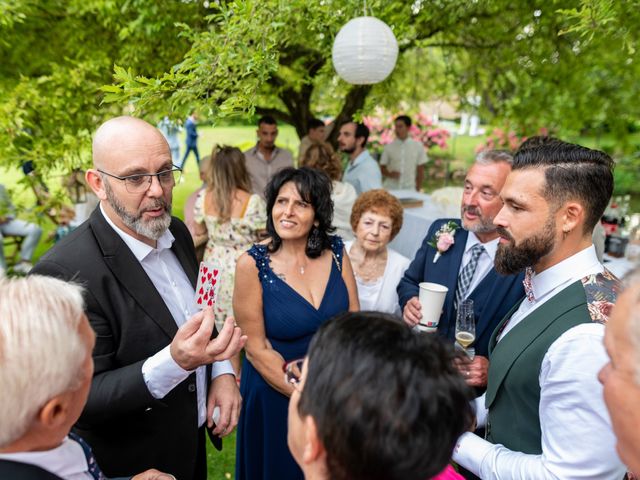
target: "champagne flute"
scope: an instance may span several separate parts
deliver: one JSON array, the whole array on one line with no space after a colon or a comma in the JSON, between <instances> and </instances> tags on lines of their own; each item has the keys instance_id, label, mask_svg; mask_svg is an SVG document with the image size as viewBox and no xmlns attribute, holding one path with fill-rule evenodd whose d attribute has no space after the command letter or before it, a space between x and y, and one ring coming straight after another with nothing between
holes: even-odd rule
<instances>
[{"instance_id":1,"label":"champagne flute","mask_svg":"<svg viewBox=\"0 0 640 480\"><path fill-rule=\"evenodd\" d=\"M458 305L456 320L455 337L457 342L463 349L471 361L474 359L475 353L475 348L469 348L475 340L475 331L474 308L473 300L467 298Z\"/></svg>"}]
</instances>

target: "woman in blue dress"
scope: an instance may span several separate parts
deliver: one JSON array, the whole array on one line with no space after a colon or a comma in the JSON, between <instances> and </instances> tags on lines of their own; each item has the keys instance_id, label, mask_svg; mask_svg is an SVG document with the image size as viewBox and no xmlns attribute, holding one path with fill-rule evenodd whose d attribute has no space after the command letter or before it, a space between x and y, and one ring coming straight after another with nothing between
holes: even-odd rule
<instances>
[{"instance_id":1,"label":"woman in blue dress","mask_svg":"<svg viewBox=\"0 0 640 480\"><path fill-rule=\"evenodd\" d=\"M340 312L359 310L355 279L340 237L330 235L333 206L331 200L331 181L323 172L305 167L299 169L287 168L275 174L266 188L268 241L253 247L239 258L236 269L233 305L236 321L248 338L240 388L243 404L237 432L236 480L303 480L303 475L290 453L287 444L287 407L293 388L285 382L282 367L285 362L305 356L312 336L323 322Z\"/></svg>"}]
</instances>

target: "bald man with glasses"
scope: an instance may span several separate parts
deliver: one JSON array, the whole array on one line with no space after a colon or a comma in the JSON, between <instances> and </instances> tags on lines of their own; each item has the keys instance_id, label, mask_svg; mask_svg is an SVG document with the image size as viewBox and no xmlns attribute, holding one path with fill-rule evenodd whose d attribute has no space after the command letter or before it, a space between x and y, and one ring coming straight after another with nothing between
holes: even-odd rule
<instances>
[{"instance_id":1,"label":"bald man with glasses","mask_svg":"<svg viewBox=\"0 0 640 480\"><path fill-rule=\"evenodd\" d=\"M192 240L185 225L171 214L172 190L181 172L173 165L168 143L157 129L144 121L130 117L118 117L105 122L95 133L93 141L93 168L87 171L86 180L101 202L88 220L46 254L32 272L81 282L86 288L86 314L96 334L96 343L93 353L95 371L87 403L74 429L90 444L103 471L109 477L129 476L152 466L182 479L206 479L206 429L216 447L221 448L220 437L229 434L237 423L241 401L232 368L227 359L239 351L246 340L232 318L228 318L222 331L216 334L212 310L199 311L193 299L198 269ZM219 414L214 425L213 418L217 406Z\"/></svg>"}]
</instances>

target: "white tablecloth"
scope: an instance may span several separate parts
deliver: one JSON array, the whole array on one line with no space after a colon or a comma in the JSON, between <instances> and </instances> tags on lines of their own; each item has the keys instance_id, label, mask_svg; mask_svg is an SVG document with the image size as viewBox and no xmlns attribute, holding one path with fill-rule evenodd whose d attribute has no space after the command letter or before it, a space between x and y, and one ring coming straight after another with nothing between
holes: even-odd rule
<instances>
[{"instance_id":1,"label":"white tablecloth","mask_svg":"<svg viewBox=\"0 0 640 480\"><path fill-rule=\"evenodd\" d=\"M443 209L432 201L429 195L410 190L390 190L390 193L400 199L405 198L413 198L423 200L423 205L420 207L404 209L403 225L400 231L394 240L390 243L389 247L408 258L412 260L420 246L431 224L438 218L445 218L446 214Z\"/></svg>"}]
</instances>

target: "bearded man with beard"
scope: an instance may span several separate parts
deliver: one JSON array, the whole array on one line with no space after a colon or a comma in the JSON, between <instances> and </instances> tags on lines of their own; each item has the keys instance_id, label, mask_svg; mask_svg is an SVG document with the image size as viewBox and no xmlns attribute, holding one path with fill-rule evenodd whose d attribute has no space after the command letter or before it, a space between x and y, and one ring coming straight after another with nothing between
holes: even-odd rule
<instances>
[{"instance_id":1,"label":"bearded man with beard","mask_svg":"<svg viewBox=\"0 0 640 480\"><path fill-rule=\"evenodd\" d=\"M93 168L87 171L86 180L101 201L89 219L46 254L31 272L79 282L85 287L86 314L97 337L93 355L95 370L87 402L74 430L89 443L102 470L108 477L122 477L154 467L183 479L205 479L207 475L205 429L219 449L221 444L220 437L230 433L237 423L241 401L232 368L227 359L239 351L246 340L232 318L227 319L224 328L216 334L212 309L199 311L193 297L198 269L192 240L185 225L171 214L172 190L181 171L172 165L169 146L160 132L148 123L131 117L117 117L98 127L93 139ZM220 413L214 425L212 418L216 406Z\"/></svg>"},{"instance_id":2,"label":"bearded man with beard","mask_svg":"<svg viewBox=\"0 0 640 480\"><path fill-rule=\"evenodd\" d=\"M469 432L460 437L453 460L484 479L621 479L626 471L615 451L615 439L597 375L608 359L602 342L610 308L617 298L620 282L599 263L592 242L592 231L604 211L613 190L613 161L607 154L557 140L544 138L529 142L515 154L513 166L500 195L505 205L494 219L500 238L494 267L504 275L525 271L526 298L512 309L500 323L491 338L489 346L490 364L487 392L476 401L478 425L486 425L486 441Z\"/></svg>"},{"instance_id":3,"label":"bearded man with beard","mask_svg":"<svg viewBox=\"0 0 640 480\"><path fill-rule=\"evenodd\" d=\"M457 305L464 299L473 299L476 324L476 339L472 346L476 354L472 362L462 368L468 384L483 390L487 382L489 338L498 323L514 304L524 296L522 281L523 274L501 275L492 267L498 243L498 235L492 221L503 205L499 194L511 169L512 157L508 152L494 150L480 153L466 175L461 208L461 219L438 219L431 225L421 247L398 285L397 290L404 321L412 327L422 319L418 298L419 282L432 282L448 287L437 333L454 343ZM436 237L448 225L455 225L455 229L451 234L454 243L445 251L438 252Z\"/></svg>"}]
</instances>

